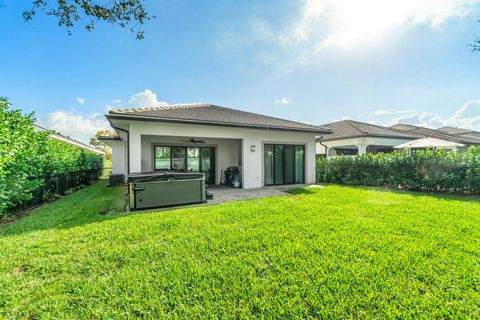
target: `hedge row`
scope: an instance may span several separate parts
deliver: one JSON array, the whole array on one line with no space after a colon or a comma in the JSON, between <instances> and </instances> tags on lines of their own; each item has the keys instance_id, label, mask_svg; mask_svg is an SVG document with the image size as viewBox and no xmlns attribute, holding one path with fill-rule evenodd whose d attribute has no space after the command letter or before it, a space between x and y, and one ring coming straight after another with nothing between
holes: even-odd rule
<instances>
[{"instance_id":1,"label":"hedge row","mask_svg":"<svg viewBox=\"0 0 480 320\"><path fill-rule=\"evenodd\" d=\"M103 165L103 158L95 153L84 150L65 143L48 138L49 132L41 132L35 129L33 125L35 121L33 114L23 115L20 110L14 110L5 98L0 98L0 216L5 215L7 208L14 206L21 202L32 199L32 192L48 180L60 173L96 169L101 169Z\"/></svg>"},{"instance_id":2,"label":"hedge row","mask_svg":"<svg viewBox=\"0 0 480 320\"><path fill-rule=\"evenodd\" d=\"M415 191L480 194L480 147L472 147L466 152L459 153L444 151L437 151L415 152L411 153L397 151L387 154L369 154L362 156L340 156L333 158L317 158L317 181L322 182L355 185L378 186L386 186Z\"/></svg>"}]
</instances>

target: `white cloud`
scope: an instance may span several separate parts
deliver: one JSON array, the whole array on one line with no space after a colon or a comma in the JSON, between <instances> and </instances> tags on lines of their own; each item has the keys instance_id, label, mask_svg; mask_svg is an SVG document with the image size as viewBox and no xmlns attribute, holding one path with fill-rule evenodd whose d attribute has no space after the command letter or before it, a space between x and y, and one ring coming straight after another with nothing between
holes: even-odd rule
<instances>
[{"instance_id":1,"label":"white cloud","mask_svg":"<svg viewBox=\"0 0 480 320\"><path fill-rule=\"evenodd\" d=\"M145 107L164 106L168 106L167 102L159 101L157 99L157 95L152 91L148 89L146 89L142 92L137 93L130 97L129 104L132 107Z\"/></svg>"},{"instance_id":2,"label":"white cloud","mask_svg":"<svg viewBox=\"0 0 480 320\"><path fill-rule=\"evenodd\" d=\"M309 64L315 61L317 56L326 51L358 52L362 50L376 49L386 43L397 41L400 35L407 31L419 26L424 26L438 32L446 22L452 19L461 18L474 13L475 5L479 4L480 0L300 0L297 12L290 12L282 18L283 24L279 26L257 16L251 17L249 28L239 27L231 29L223 29L216 44L220 50L230 49L227 54L234 56L243 50L252 50L256 52L255 59L266 64L278 64L286 70L291 70L292 66Z\"/></svg>"},{"instance_id":3,"label":"white cloud","mask_svg":"<svg viewBox=\"0 0 480 320\"><path fill-rule=\"evenodd\" d=\"M275 99L274 98L273 103L278 104L290 104L294 103L294 102L285 97L284 97L280 99Z\"/></svg>"},{"instance_id":4,"label":"white cloud","mask_svg":"<svg viewBox=\"0 0 480 320\"><path fill-rule=\"evenodd\" d=\"M419 112L413 109L411 113L406 113L398 117L390 118L385 120L384 124L388 126L399 123L403 123L417 125L430 128L436 128L446 126L451 126L480 131L480 100L471 100L468 101L451 115L446 117L435 113L427 112Z\"/></svg>"},{"instance_id":5,"label":"white cloud","mask_svg":"<svg viewBox=\"0 0 480 320\"><path fill-rule=\"evenodd\" d=\"M393 33L407 27L422 25L437 29L449 19L457 17L462 17L470 13L479 0L346 0L306 0L301 7L298 19L283 37L284 41L307 45L307 49L313 54L327 48L348 49L377 43L393 35Z\"/></svg>"},{"instance_id":6,"label":"white cloud","mask_svg":"<svg viewBox=\"0 0 480 320\"><path fill-rule=\"evenodd\" d=\"M85 103L85 99L80 97L77 97L76 100L80 105L84 105Z\"/></svg>"},{"instance_id":7,"label":"white cloud","mask_svg":"<svg viewBox=\"0 0 480 320\"><path fill-rule=\"evenodd\" d=\"M374 115L377 116L383 115L398 114L403 114L408 113L406 114L412 113L418 111L414 109L409 109L407 110L378 110L374 112Z\"/></svg>"},{"instance_id":8,"label":"white cloud","mask_svg":"<svg viewBox=\"0 0 480 320\"><path fill-rule=\"evenodd\" d=\"M88 144L91 137L93 137L98 130L110 128L109 124L105 117L102 113L95 113L84 116L79 114L74 110L64 111L66 110L58 110L38 119L38 124L47 129L56 131L65 136L68 136L74 139Z\"/></svg>"}]
</instances>

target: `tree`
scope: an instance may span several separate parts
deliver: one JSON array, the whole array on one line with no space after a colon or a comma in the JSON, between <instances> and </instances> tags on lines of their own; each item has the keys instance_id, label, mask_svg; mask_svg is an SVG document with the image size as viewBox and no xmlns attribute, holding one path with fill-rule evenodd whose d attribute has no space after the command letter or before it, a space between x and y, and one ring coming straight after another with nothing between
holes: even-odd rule
<instances>
[{"instance_id":1,"label":"tree","mask_svg":"<svg viewBox=\"0 0 480 320\"><path fill-rule=\"evenodd\" d=\"M33 125L35 121L33 113L25 115L19 110L13 109L11 105L6 98L0 98L0 217L5 213L5 209L22 201L31 199L31 192L41 185L42 181L43 169L46 157L48 145L48 136L49 132L40 132L36 130Z\"/></svg>"},{"instance_id":2,"label":"tree","mask_svg":"<svg viewBox=\"0 0 480 320\"><path fill-rule=\"evenodd\" d=\"M144 0L46 0L33 0L33 5L31 9L24 11L23 16L26 21L31 21L36 14L40 11L50 16L55 16L58 20L58 25L66 28L68 33L71 34L71 29L78 21L85 21L84 28L91 32L95 27L96 23L100 21L109 23L113 25L118 25L123 28L129 27L132 33L135 33L137 39L142 39L145 35L141 28L144 23L154 17L146 11L143 4Z\"/></svg>"},{"instance_id":3,"label":"tree","mask_svg":"<svg viewBox=\"0 0 480 320\"><path fill-rule=\"evenodd\" d=\"M96 132L95 136L90 139L90 145L101 151L105 152L106 156L106 158L110 160L112 157L112 152L110 147L103 142L98 139L98 137L103 136L114 136L115 134L113 131L105 129Z\"/></svg>"},{"instance_id":4,"label":"tree","mask_svg":"<svg viewBox=\"0 0 480 320\"><path fill-rule=\"evenodd\" d=\"M480 51L480 37L479 37L477 38L476 38L473 44L469 44L468 46L470 47L472 51Z\"/></svg>"}]
</instances>

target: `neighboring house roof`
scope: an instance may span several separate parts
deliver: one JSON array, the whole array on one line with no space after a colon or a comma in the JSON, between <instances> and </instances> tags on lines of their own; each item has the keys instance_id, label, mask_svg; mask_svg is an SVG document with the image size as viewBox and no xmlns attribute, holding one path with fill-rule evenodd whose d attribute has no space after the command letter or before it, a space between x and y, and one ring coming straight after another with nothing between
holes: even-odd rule
<instances>
[{"instance_id":1,"label":"neighboring house roof","mask_svg":"<svg viewBox=\"0 0 480 320\"><path fill-rule=\"evenodd\" d=\"M450 134L468 143L476 144L480 144L480 132L472 130L460 128L450 127L447 127L449 126L437 129L437 131Z\"/></svg>"},{"instance_id":2,"label":"neighboring house roof","mask_svg":"<svg viewBox=\"0 0 480 320\"><path fill-rule=\"evenodd\" d=\"M414 139L419 138L419 136L412 134L388 128L367 123L360 122L351 120L344 120L322 125L325 127L331 128L334 133L325 137L321 137L321 141L327 141L351 138L362 137L380 137L393 138Z\"/></svg>"},{"instance_id":3,"label":"neighboring house roof","mask_svg":"<svg viewBox=\"0 0 480 320\"><path fill-rule=\"evenodd\" d=\"M105 140L110 141L121 140L121 138L117 135L101 135L97 137L100 140Z\"/></svg>"},{"instance_id":4,"label":"neighboring house roof","mask_svg":"<svg viewBox=\"0 0 480 320\"><path fill-rule=\"evenodd\" d=\"M455 127L448 126L445 126L436 130L442 132L449 134L459 134L472 133L476 133L480 134L480 132L477 132L472 130Z\"/></svg>"},{"instance_id":5,"label":"neighboring house roof","mask_svg":"<svg viewBox=\"0 0 480 320\"><path fill-rule=\"evenodd\" d=\"M424 136L425 137L430 137L439 139L458 143L471 144L480 144L480 136L476 136L471 134L460 134L462 135L455 134L451 134L447 133L443 130L438 130L421 127L412 125L402 124L397 124L390 127L390 128Z\"/></svg>"},{"instance_id":6,"label":"neighboring house roof","mask_svg":"<svg viewBox=\"0 0 480 320\"><path fill-rule=\"evenodd\" d=\"M269 129L299 131L321 133L326 134L332 132L329 128L293 121L268 116L224 107L210 104L181 104L177 105L162 106L145 108L124 109L110 110L107 116L108 120L115 119L128 119L133 120L156 121L184 123L228 126Z\"/></svg>"},{"instance_id":7,"label":"neighboring house roof","mask_svg":"<svg viewBox=\"0 0 480 320\"><path fill-rule=\"evenodd\" d=\"M64 142L82 149L101 155L105 155L105 152L99 150L91 146L78 141L70 138L71 137L64 136L59 133L55 132L54 132L49 135L49 137L55 140ZM39 131L48 131L48 129L41 127L37 125L34 125L34 128Z\"/></svg>"},{"instance_id":8,"label":"neighboring house roof","mask_svg":"<svg viewBox=\"0 0 480 320\"><path fill-rule=\"evenodd\" d=\"M399 149L418 149L439 148L450 148L463 147L466 145L460 143L429 137L426 138L418 139L393 147Z\"/></svg>"}]
</instances>

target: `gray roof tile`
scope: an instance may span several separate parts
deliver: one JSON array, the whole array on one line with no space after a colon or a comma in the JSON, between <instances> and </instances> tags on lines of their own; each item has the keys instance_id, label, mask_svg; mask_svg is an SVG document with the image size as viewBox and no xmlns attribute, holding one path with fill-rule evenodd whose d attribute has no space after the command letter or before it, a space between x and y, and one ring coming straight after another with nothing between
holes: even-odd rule
<instances>
[{"instance_id":1,"label":"gray roof tile","mask_svg":"<svg viewBox=\"0 0 480 320\"><path fill-rule=\"evenodd\" d=\"M123 109L111 110L107 116L111 119L119 118L144 119L185 123L234 126L286 130L300 131L322 133L328 133L332 131L329 128L267 116L210 104L181 104L179 105L174 105L145 108Z\"/></svg>"},{"instance_id":2,"label":"gray roof tile","mask_svg":"<svg viewBox=\"0 0 480 320\"><path fill-rule=\"evenodd\" d=\"M350 138L361 137L369 137L367 136L376 137L401 138L409 138L414 139L419 138L419 136L412 134L376 125L350 120L344 120L322 125L325 127L331 128L334 132L334 133L325 137L320 140L326 141Z\"/></svg>"},{"instance_id":3,"label":"gray roof tile","mask_svg":"<svg viewBox=\"0 0 480 320\"><path fill-rule=\"evenodd\" d=\"M469 144L480 144L480 134L472 132L464 133L453 134L446 132L448 131L452 132L454 130L444 128L440 129L433 129L416 126L412 125L404 124L398 124L390 127L390 128L424 136L425 137L431 137L444 140L458 143Z\"/></svg>"}]
</instances>

